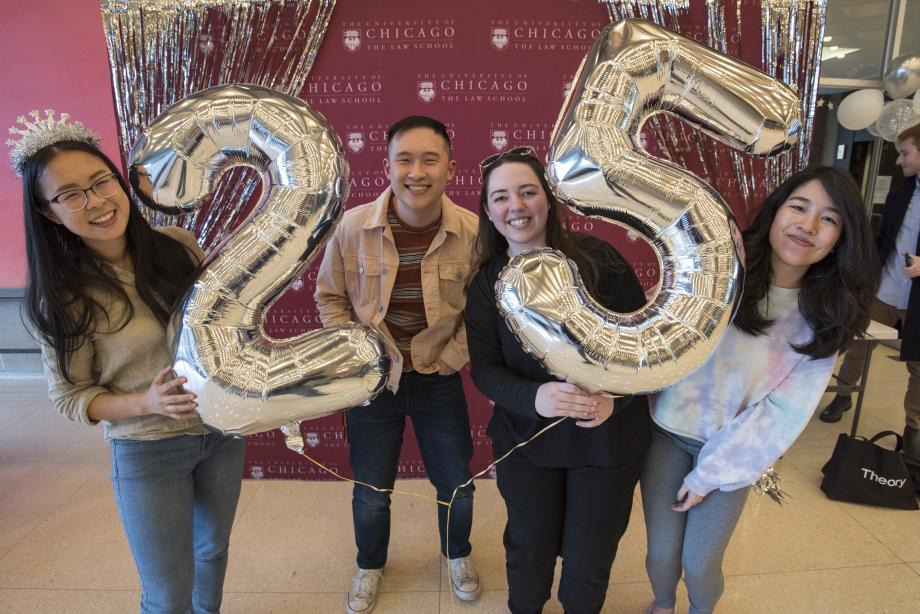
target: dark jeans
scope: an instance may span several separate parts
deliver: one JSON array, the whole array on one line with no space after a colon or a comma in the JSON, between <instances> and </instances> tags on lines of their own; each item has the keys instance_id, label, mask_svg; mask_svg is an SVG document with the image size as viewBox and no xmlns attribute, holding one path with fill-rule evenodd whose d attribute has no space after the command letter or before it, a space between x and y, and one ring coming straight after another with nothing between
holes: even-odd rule
<instances>
[{"instance_id":1,"label":"dark jeans","mask_svg":"<svg viewBox=\"0 0 920 614\"><path fill-rule=\"evenodd\" d=\"M469 463L472 457L472 444L466 400L459 374L448 375L403 373L397 394L385 390L366 406L354 407L347 411L347 419L350 460L355 479L382 488L394 488L406 417L411 417L422 457L431 483L435 486L439 500L449 502L455 488L470 479ZM380 569L386 564L390 530L390 496L356 484L353 491L353 511L358 567L365 569ZM441 552L451 558L467 556L472 551L469 540L472 524L473 484L459 491L451 509L449 544L447 537L447 506L438 505L438 514Z\"/></svg>"},{"instance_id":2,"label":"dark jeans","mask_svg":"<svg viewBox=\"0 0 920 614\"><path fill-rule=\"evenodd\" d=\"M520 454L513 454L496 466L498 488L506 503L508 519L504 534L509 595L508 606L512 614L533 614L541 612L550 595L557 555L563 559L558 597L567 614L584 614L600 612L606 597L611 569L620 540L628 525L635 487L643 464L641 458L610 468L589 466L569 468L538 468Z\"/></svg>"}]
</instances>

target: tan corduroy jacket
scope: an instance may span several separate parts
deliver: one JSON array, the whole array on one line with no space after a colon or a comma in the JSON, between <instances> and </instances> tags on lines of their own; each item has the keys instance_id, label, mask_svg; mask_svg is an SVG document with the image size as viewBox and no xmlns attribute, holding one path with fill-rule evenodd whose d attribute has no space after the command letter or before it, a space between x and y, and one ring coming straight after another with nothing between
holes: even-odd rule
<instances>
[{"instance_id":1,"label":"tan corduroy jacket","mask_svg":"<svg viewBox=\"0 0 920 614\"><path fill-rule=\"evenodd\" d=\"M368 326L394 343L384 320L394 286L399 257L386 216L392 189L388 188L376 200L347 211L327 245L317 279L315 297L322 322L326 327L354 321ZM469 360L463 317L467 287L473 275L472 254L477 234L478 216L442 196L442 223L421 263L422 290L428 327L413 337L410 348L414 369L421 373L439 372L446 374L459 371ZM402 359L400 355L396 376L402 371Z\"/></svg>"}]
</instances>

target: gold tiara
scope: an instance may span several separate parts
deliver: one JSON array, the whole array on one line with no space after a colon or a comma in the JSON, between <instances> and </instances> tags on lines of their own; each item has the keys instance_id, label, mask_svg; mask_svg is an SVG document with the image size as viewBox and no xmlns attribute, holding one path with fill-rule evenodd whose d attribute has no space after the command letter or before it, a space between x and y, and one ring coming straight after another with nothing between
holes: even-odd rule
<instances>
[{"instance_id":1,"label":"gold tiara","mask_svg":"<svg viewBox=\"0 0 920 614\"><path fill-rule=\"evenodd\" d=\"M11 148L9 153L12 166L17 176L21 178L27 161L35 154L46 147L62 141L74 141L83 142L98 147L100 142L98 136L88 129L80 122L66 123L70 116L66 113L62 113L59 120L55 120L55 110L45 110L46 118L42 119L38 111L33 109L29 114L34 120L29 122L25 116L18 117L17 121L23 128L13 127L9 128L9 134L20 137L7 140L6 144Z\"/></svg>"}]
</instances>

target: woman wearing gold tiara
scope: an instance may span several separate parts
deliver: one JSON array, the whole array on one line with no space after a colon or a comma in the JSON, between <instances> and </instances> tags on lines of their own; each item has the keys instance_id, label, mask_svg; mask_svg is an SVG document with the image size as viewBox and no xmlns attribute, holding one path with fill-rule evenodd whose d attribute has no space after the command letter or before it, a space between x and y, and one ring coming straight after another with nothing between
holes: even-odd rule
<instances>
[{"instance_id":1,"label":"woman wearing gold tiara","mask_svg":"<svg viewBox=\"0 0 920 614\"><path fill-rule=\"evenodd\" d=\"M90 426L102 421L112 456L112 479L117 507L140 575L142 590L140 609L142 613L217 613L220 608L230 532L239 496L243 461L243 440L208 432L197 417L195 395L181 389L186 380L172 375L166 327L172 305L181 295L203 254L191 233L179 228L152 229L139 212L117 167L98 148L98 139L79 123L67 123L65 114L57 121L50 110L44 120L34 111L32 122L19 118L25 127L9 131L19 138L8 141L13 168L23 181L24 213L29 270L25 303L27 316L41 344L50 397L56 408L70 419Z\"/></svg>"}]
</instances>

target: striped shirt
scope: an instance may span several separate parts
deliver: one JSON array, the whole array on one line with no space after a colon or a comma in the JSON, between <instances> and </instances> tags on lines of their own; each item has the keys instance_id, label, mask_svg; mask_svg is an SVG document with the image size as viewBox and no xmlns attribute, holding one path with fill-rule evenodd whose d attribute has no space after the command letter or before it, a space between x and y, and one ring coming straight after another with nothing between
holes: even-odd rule
<instances>
[{"instance_id":1,"label":"striped shirt","mask_svg":"<svg viewBox=\"0 0 920 614\"><path fill-rule=\"evenodd\" d=\"M391 201L388 211L387 218L399 256L399 262L392 294L384 321L404 359L404 371L413 371L410 345L413 337L427 327L427 323L421 283L421 262L441 225L440 218L427 227L417 228L409 226L400 220Z\"/></svg>"}]
</instances>

